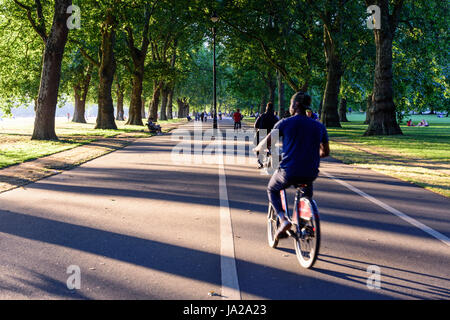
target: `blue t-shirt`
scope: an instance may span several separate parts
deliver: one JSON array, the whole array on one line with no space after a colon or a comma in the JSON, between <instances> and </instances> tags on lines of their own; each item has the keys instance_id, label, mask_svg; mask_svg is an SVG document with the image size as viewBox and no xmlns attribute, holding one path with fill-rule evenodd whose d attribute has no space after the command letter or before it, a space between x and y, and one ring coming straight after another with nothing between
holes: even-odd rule
<instances>
[{"instance_id":1,"label":"blue t-shirt","mask_svg":"<svg viewBox=\"0 0 450 320\"><path fill-rule=\"evenodd\" d=\"M283 142L282 159L280 164L280 168L284 169L289 177L302 177L309 178L317 177L319 172L320 158L320 144L328 142L328 135L325 126L321 123L305 116L301 115L295 115L281 120L274 126L274 130L278 129Z\"/></svg>"}]
</instances>

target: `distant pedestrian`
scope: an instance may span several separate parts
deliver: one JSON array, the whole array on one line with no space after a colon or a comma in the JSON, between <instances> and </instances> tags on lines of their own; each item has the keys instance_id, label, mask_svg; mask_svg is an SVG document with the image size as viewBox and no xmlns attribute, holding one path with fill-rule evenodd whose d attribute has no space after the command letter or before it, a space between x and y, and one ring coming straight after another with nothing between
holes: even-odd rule
<instances>
[{"instance_id":1,"label":"distant pedestrian","mask_svg":"<svg viewBox=\"0 0 450 320\"><path fill-rule=\"evenodd\" d=\"M318 118L317 114L312 111L311 109L307 109L306 112L306 116L313 119L314 120L318 120Z\"/></svg>"},{"instance_id":2,"label":"distant pedestrian","mask_svg":"<svg viewBox=\"0 0 450 320\"><path fill-rule=\"evenodd\" d=\"M238 110L233 114L234 126L234 130L237 130L241 129L241 121L243 117L241 113L240 114L240 109L236 109Z\"/></svg>"},{"instance_id":3,"label":"distant pedestrian","mask_svg":"<svg viewBox=\"0 0 450 320\"><path fill-rule=\"evenodd\" d=\"M274 111L274 107L272 102L268 102L266 106L266 112L262 114L257 118L255 122L254 127L256 131L256 145L258 145L262 137L260 132L261 130L265 130L264 135L269 134L275 125L279 120L277 116L275 116ZM257 152L258 161L257 159L259 169L263 167L263 165L259 158L259 152Z\"/></svg>"}]
</instances>

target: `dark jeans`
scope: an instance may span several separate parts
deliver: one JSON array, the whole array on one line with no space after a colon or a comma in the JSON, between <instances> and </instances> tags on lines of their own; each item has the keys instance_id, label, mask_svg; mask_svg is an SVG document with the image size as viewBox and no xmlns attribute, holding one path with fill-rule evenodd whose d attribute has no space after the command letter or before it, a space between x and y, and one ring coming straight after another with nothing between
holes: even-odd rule
<instances>
[{"instance_id":1,"label":"dark jeans","mask_svg":"<svg viewBox=\"0 0 450 320\"><path fill-rule=\"evenodd\" d=\"M312 198L313 194L313 181L317 178L313 177L289 177L286 172L282 169L278 169L273 175L269 182L267 190L270 203L272 204L277 214L284 212L282 205L280 191L289 187L293 185L300 184L306 184L306 186L302 189L304 197Z\"/></svg>"},{"instance_id":2,"label":"dark jeans","mask_svg":"<svg viewBox=\"0 0 450 320\"><path fill-rule=\"evenodd\" d=\"M234 125L234 129L240 129L241 127L241 122L239 121L240 122L235 122Z\"/></svg>"}]
</instances>

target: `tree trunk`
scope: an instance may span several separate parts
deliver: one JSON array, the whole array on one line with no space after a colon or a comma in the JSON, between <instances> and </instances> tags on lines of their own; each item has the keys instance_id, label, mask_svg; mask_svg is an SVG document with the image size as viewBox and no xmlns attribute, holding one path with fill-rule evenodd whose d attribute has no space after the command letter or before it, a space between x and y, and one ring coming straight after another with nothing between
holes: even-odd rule
<instances>
[{"instance_id":1,"label":"tree trunk","mask_svg":"<svg viewBox=\"0 0 450 320\"><path fill-rule=\"evenodd\" d=\"M173 109L173 98L175 82L176 81L172 80L167 87L167 104L166 119L173 119L173 113L172 115ZM174 46L173 53L171 59L171 63L170 61L171 68L174 68L175 66L176 61L177 57L177 50L178 40L174 39Z\"/></svg>"},{"instance_id":2,"label":"tree trunk","mask_svg":"<svg viewBox=\"0 0 450 320\"><path fill-rule=\"evenodd\" d=\"M178 118L185 118L189 113L189 103L188 103L186 98L182 98L184 99L177 99L178 111Z\"/></svg>"},{"instance_id":3,"label":"tree trunk","mask_svg":"<svg viewBox=\"0 0 450 320\"><path fill-rule=\"evenodd\" d=\"M129 116L127 124L136 125L143 125L142 119L145 118L145 102L142 100L143 84L145 63L148 47L150 43L148 36L148 31L151 14L149 10L145 9L144 16L144 26L142 32L142 44L140 49L135 47L134 42L133 29L129 26L124 27L128 35L127 42L133 64L132 84L132 88L129 111Z\"/></svg>"},{"instance_id":4,"label":"tree trunk","mask_svg":"<svg viewBox=\"0 0 450 320\"><path fill-rule=\"evenodd\" d=\"M267 77L267 82L266 82L268 89L269 98L269 102L275 103L275 96L276 86L276 82L273 76L272 72L268 72Z\"/></svg>"},{"instance_id":5,"label":"tree trunk","mask_svg":"<svg viewBox=\"0 0 450 320\"><path fill-rule=\"evenodd\" d=\"M99 70L98 108L98 114L95 129L117 129L117 128L114 118L114 109L111 91L116 68L116 64L114 52L116 20L111 9L107 10L106 18L101 27L102 40L101 47L101 60Z\"/></svg>"},{"instance_id":6,"label":"tree trunk","mask_svg":"<svg viewBox=\"0 0 450 320\"><path fill-rule=\"evenodd\" d=\"M178 98L177 101L177 106L178 110L177 115L178 118L182 118L182 114L184 107L182 100Z\"/></svg>"},{"instance_id":7,"label":"tree trunk","mask_svg":"<svg viewBox=\"0 0 450 320\"><path fill-rule=\"evenodd\" d=\"M143 97L142 99L142 103L141 114L142 119L145 119L146 117L145 107L146 103L146 98Z\"/></svg>"},{"instance_id":8,"label":"tree trunk","mask_svg":"<svg viewBox=\"0 0 450 320\"><path fill-rule=\"evenodd\" d=\"M160 119L163 120L167 120L166 110L167 110L168 95L169 91L166 85L163 85L161 88L161 102L160 115Z\"/></svg>"},{"instance_id":9,"label":"tree trunk","mask_svg":"<svg viewBox=\"0 0 450 320\"><path fill-rule=\"evenodd\" d=\"M370 120L370 111L372 106L372 102L373 96L374 95L370 94L367 99L366 106L366 118L364 124L369 124Z\"/></svg>"},{"instance_id":10,"label":"tree trunk","mask_svg":"<svg viewBox=\"0 0 450 320\"><path fill-rule=\"evenodd\" d=\"M142 62L142 65L136 66L134 68L134 73L132 77L132 89L130 103L129 112L129 116L126 124L133 125L138 125L143 126L142 117L142 98L143 82L144 66Z\"/></svg>"},{"instance_id":11,"label":"tree trunk","mask_svg":"<svg viewBox=\"0 0 450 320\"><path fill-rule=\"evenodd\" d=\"M318 114L319 120L321 120L322 112L323 101L323 97L322 95L319 105Z\"/></svg>"},{"instance_id":12,"label":"tree trunk","mask_svg":"<svg viewBox=\"0 0 450 320\"><path fill-rule=\"evenodd\" d=\"M74 111L72 122L81 123L86 123L85 114L85 103L86 101L82 97L81 89L79 85L75 85L73 89L74 89L74 98L75 102Z\"/></svg>"},{"instance_id":13,"label":"tree trunk","mask_svg":"<svg viewBox=\"0 0 450 320\"><path fill-rule=\"evenodd\" d=\"M340 122L348 122L348 120L346 116L347 110L347 102L345 98L341 98L339 109L339 118Z\"/></svg>"},{"instance_id":14,"label":"tree trunk","mask_svg":"<svg viewBox=\"0 0 450 320\"><path fill-rule=\"evenodd\" d=\"M116 120L119 121L124 121L124 104L123 106L124 100L124 95L123 88L118 81L116 87L117 99L117 103Z\"/></svg>"},{"instance_id":15,"label":"tree trunk","mask_svg":"<svg viewBox=\"0 0 450 320\"><path fill-rule=\"evenodd\" d=\"M162 86L162 82L160 82L154 81L154 85L152 99L150 103L149 110L149 115L148 119L150 119L153 121L157 121L158 119L158 110L160 95L161 88Z\"/></svg>"},{"instance_id":16,"label":"tree trunk","mask_svg":"<svg viewBox=\"0 0 450 320\"><path fill-rule=\"evenodd\" d=\"M267 103L267 94L268 93L264 92L261 97L260 111L260 115L261 114L265 112L265 110Z\"/></svg>"},{"instance_id":17,"label":"tree trunk","mask_svg":"<svg viewBox=\"0 0 450 320\"><path fill-rule=\"evenodd\" d=\"M338 109L338 96L340 89L341 74L340 65L339 61L330 62L330 67L327 67L327 81L324 94L324 98L322 106L322 110L321 119L322 123L327 127L341 127L339 120Z\"/></svg>"},{"instance_id":18,"label":"tree trunk","mask_svg":"<svg viewBox=\"0 0 450 320\"><path fill-rule=\"evenodd\" d=\"M278 115L280 115L284 114L286 109L285 102L285 86L281 75L278 71L277 75L278 85Z\"/></svg>"},{"instance_id":19,"label":"tree trunk","mask_svg":"<svg viewBox=\"0 0 450 320\"><path fill-rule=\"evenodd\" d=\"M324 44L327 72L327 80L324 93L322 109L321 120L326 127L341 127L339 120L338 109L338 98L340 90L342 71L342 65L339 57L336 52L336 45L329 36L328 32L326 32L326 27L324 27Z\"/></svg>"},{"instance_id":20,"label":"tree trunk","mask_svg":"<svg viewBox=\"0 0 450 320\"><path fill-rule=\"evenodd\" d=\"M389 0L378 0L377 3L381 10L381 29L374 29L375 42L376 46L376 57L373 96L373 104L369 113L369 125L364 135L368 136L375 135L390 135L403 134L397 122L396 117L396 108L393 99L393 84L392 61L392 44L399 12L401 6L394 9L392 17L389 13Z\"/></svg>"},{"instance_id":21,"label":"tree trunk","mask_svg":"<svg viewBox=\"0 0 450 320\"><path fill-rule=\"evenodd\" d=\"M77 84L74 86L75 104L73 122L82 123L86 123L85 114L85 109L87 96L91 79L93 65L89 64L87 68L86 73L83 77L81 84Z\"/></svg>"},{"instance_id":22,"label":"tree trunk","mask_svg":"<svg viewBox=\"0 0 450 320\"><path fill-rule=\"evenodd\" d=\"M36 109L36 113L32 138L36 140L57 140L55 129L55 117L58 94L61 71L61 66L64 50L68 35L67 20L69 16L67 9L71 4L72 0L56 0L54 7L54 14L53 21L50 33L46 39L45 44L41 77Z\"/></svg>"},{"instance_id":23,"label":"tree trunk","mask_svg":"<svg viewBox=\"0 0 450 320\"><path fill-rule=\"evenodd\" d=\"M169 90L168 94L167 111L167 119L173 119L173 99L174 89L172 86Z\"/></svg>"}]
</instances>

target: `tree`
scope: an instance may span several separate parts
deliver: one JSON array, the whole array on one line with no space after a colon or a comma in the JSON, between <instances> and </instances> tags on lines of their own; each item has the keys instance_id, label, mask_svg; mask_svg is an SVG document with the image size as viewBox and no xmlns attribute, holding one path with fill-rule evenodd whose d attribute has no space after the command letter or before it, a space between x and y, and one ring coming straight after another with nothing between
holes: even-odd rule
<instances>
[{"instance_id":1,"label":"tree","mask_svg":"<svg viewBox=\"0 0 450 320\"><path fill-rule=\"evenodd\" d=\"M326 68L326 82L323 97L321 120L327 127L341 127L339 119L338 106L341 87L342 76L357 55L361 53L364 45L363 40L364 36L363 27L363 21L361 13L364 8L356 1L336 0L328 0L318 1L308 0L309 5L313 11L315 15L321 22L323 26L323 44L325 56Z\"/></svg>"},{"instance_id":2,"label":"tree","mask_svg":"<svg viewBox=\"0 0 450 320\"><path fill-rule=\"evenodd\" d=\"M341 98L340 104L339 107L339 118L340 122L348 122L346 115L347 111L347 102L346 98Z\"/></svg>"},{"instance_id":3,"label":"tree","mask_svg":"<svg viewBox=\"0 0 450 320\"><path fill-rule=\"evenodd\" d=\"M280 73L278 71L277 73L277 77L278 97L278 114L280 115L284 115L286 111L285 98L285 89L283 79Z\"/></svg>"},{"instance_id":4,"label":"tree","mask_svg":"<svg viewBox=\"0 0 450 320\"><path fill-rule=\"evenodd\" d=\"M381 10L381 29L374 29L374 33L376 49L376 61L375 68L372 106L369 112L369 125L364 135L388 135L403 134L396 120L396 110L394 102L392 63L392 45L397 26L399 22L400 14L403 4L403 0L395 0L393 7L392 14L390 14L390 6L388 0L379 0L375 1L367 1L367 5L376 4Z\"/></svg>"},{"instance_id":5,"label":"tree","mask_svg":"<svg viewBox=\"0 0 450 320\"><path fill-rule=\"evenodd\" d=\"M114 108L112 96L112 86L117 65L115 56L116 32L118 25L117 16L119 8L118 0L104 1L97 5L91 2L85 5L92 5L91 15L87 20L88 25L82 28L85 36L83 41L76 39L71 40L78 44L81 52L87 61L97 67L98 73L98 93L97 97L98 109L95 129L117 129L114 114ZM96 47L98 48L98 59L95 59L93 55L88 52ZM100 39L96 38L100 32ZM101 21L99 26L97 21Z\"/></svg>"},{"instance_id":6,"label":"tree","mask_svg":"<svg viewBox=\"0 0 450 320\"><path fill-rule=\"evenodd\" d=\"M0 7L0 109L4 115L10 115L13 108L32 103L36 108L42 70L42 57L44 49L44 42L38 37L29 37L35 33L29 21L24 15L22 9L12 2L5 2Z\"/></svg>"},{"instance_id":7,"label":"tree","mask_svg":"<svg viewBox=\"0 0 450 320\"><path fill-rule=\"evenodd\" d=\"M127 43L132 63L132 89L130 102L129 115L127 124L138 125L143 125L142 120L142 101L143 83L145 63L149 45L150 45L149 32L150 18L157 2L154 2L151 9L148 8L149 4L136 6L133 10L129 9L131 16L128 18L128 22L125 28L127 35ZM140 30L141 34L140 47L137 47L135 43L136 33L136 29ZM142 17L137 10L144 11L144 15Z\"/></svg>"},{"instance_id":8,"label":"tree","mask_svg":"<svg viewBox=\"0 0 450 320\"><path fill-rule=\"evenodd\" d=\"M316 27L312 24L308 24L308 31L302 30L303 22L309 17L302 7L301 2L271 1L242 1L238 3L230 3L220 12L220 18L228 28L227 33L232 34L235 39L251 49L253 55L258 55L275 71L279 72L285 81L294 91L307 90L311 71L310 64L312 56L307 54L311 47L309 33Z\"/></svg>"},{"instance_id":9,"label":"tree","mask_svg":"<svg viewBox=\"0 0 450 320\"><path fill-rule=\"evenodd\" d=\"M72 0L55 0L53 12L53 20L49 33L47 30L47 22L44 15L44 10L40 0L35 0L32 6L26 5L16 0L13 1L23 10L37 35L41 38L44 44L42 71L36 106L36 114L32 139L41 140L57 140L55 129L55 115L58 97L59 83L61 75L61 65L69 30L68 31L67 22L69 15L66 9L72 4ZM32 15L35 10L36 18Z\"/></svg>"},{"instance_id":10,"label":"tree","mask_svg":"<svg viewBox=\"0 0 450 320\"><path fill-rule=\"evenodd\" d=\"M64 59L63 59L62 74L60 90L64 94L73 94L74 100L74 109L72 121L79 123L86 123L85 114L87 98L90 86L93 70L93 65L86 62L77 48L70 48L70 44L66 51L67 52Z\"/></svg>"}]
</instances>

